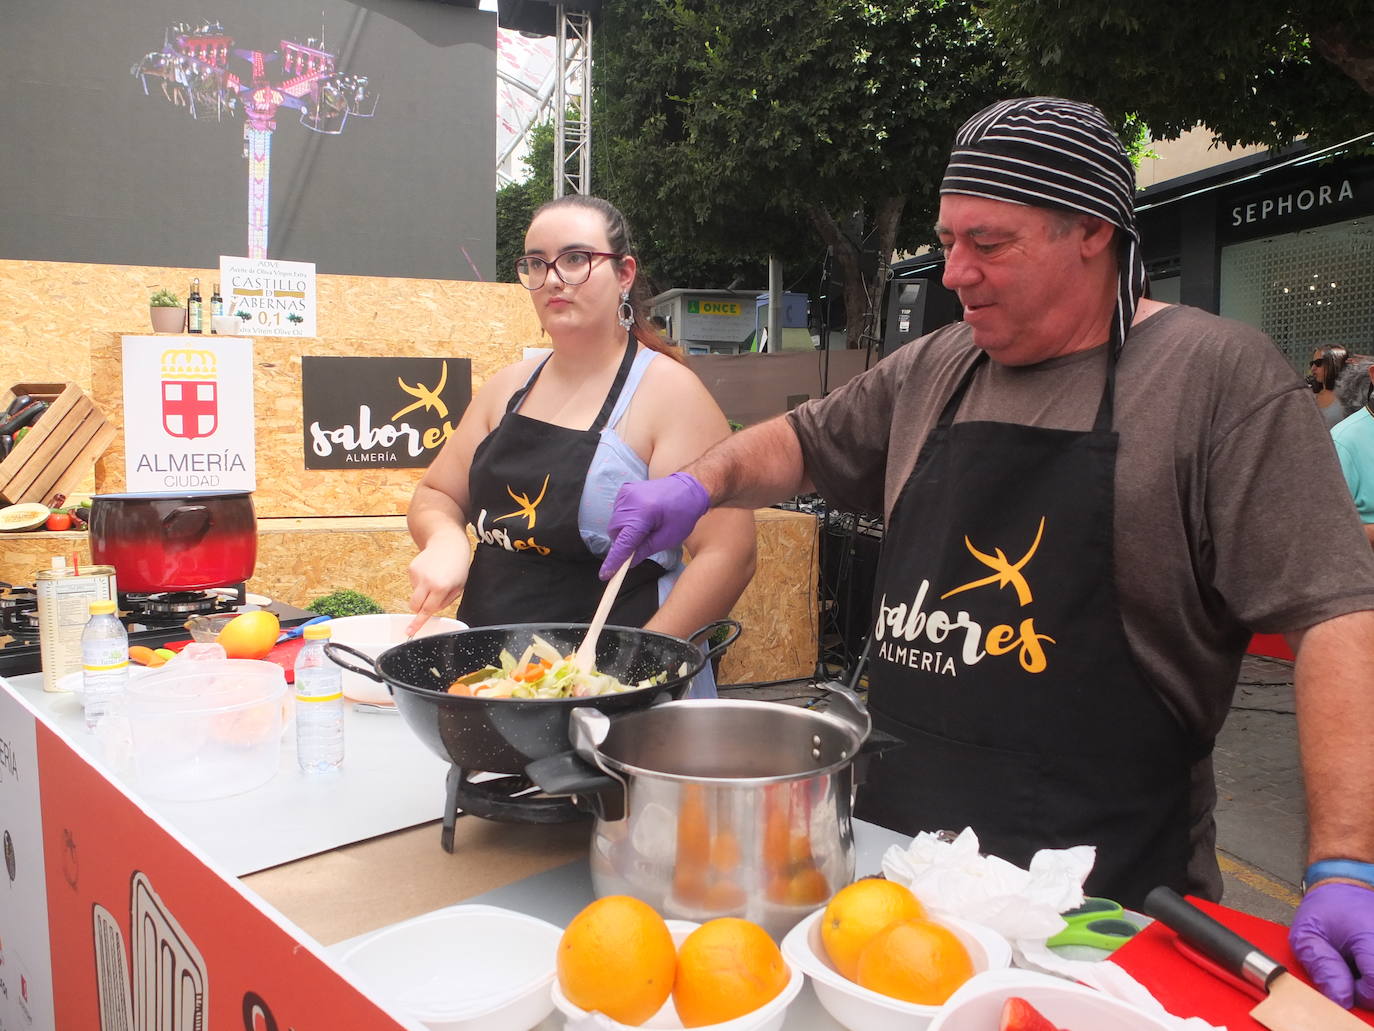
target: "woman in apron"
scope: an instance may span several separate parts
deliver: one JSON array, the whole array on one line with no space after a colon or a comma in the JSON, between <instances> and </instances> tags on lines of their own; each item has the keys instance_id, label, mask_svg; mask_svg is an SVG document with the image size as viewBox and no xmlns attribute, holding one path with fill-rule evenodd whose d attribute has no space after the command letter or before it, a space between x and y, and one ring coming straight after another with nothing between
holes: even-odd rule
<instances>
[{"instance_id":1,"label":"woman in apron","mask_svg":"<svg viewBox=\"0 0 1374 1031\"><path fill-rule=\"evenodd\" d=\"M461 595L458 617L473 626L509 623L590 621L604 586L597 574L609 545L607 525L615 495L623 483L671 474L729 435L729 424L709 393L645 320L634 295L637 274L623 215L599 198L569 195L541 206L531 221L516 271L552 344L551 353L506 367L492 376L470 404L454 433L424 475L408 508L408 525L420 551L409 567L417 620L446 609ZM693 561L684 565L681 548L660 552L629 570L612 610L610 624L645 628L681 637L727 614L752 576L755 556L753 514L746 510L721 509L702 519L685 543ZM714 682L697 678L693 697L714 695ZM477 544L469 546L469 523Z\"/></svg>"}]
</instances>

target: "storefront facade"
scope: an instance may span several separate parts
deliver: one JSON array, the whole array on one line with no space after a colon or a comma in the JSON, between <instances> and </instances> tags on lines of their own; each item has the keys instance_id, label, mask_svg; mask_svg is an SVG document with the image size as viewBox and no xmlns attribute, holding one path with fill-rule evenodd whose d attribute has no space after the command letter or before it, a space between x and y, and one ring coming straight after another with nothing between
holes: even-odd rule
<instances>
[{"instance_id":1,"label":"storefront facade","mask_svg":"<svg viewBox=\"0 0 1374 1031\"><path fill-rule=\"evenodd\" d=\"M1337 343L1356 353L1374 353L1374 156L1356 153L1309 154L1299 150L1275 156L1251 156L1142 191L1137 205L1152 296L1164 301L1187 303L1254 326L1269 334L1299 374L1305 374L1314 348Z\"/></svg>"}]
</instances>

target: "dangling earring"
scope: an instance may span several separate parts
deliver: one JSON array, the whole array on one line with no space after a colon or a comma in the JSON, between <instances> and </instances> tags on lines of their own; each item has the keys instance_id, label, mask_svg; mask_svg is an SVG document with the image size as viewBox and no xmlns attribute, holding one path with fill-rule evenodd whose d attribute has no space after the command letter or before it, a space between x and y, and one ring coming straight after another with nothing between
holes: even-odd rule
<instances>
[{"instance_id":1,"label":"dangling earring","mask_svg":"<svg viewBox=\"0 0 1374 1031\"><path fill-rule=\"evenodd\" d=\"M634 310L629 300L630 296L629 291L622 291L620 302L617 311L617 319L620 326L628 331L633 327L635 319L634 316Z\"/></svg>"}]
</instances>

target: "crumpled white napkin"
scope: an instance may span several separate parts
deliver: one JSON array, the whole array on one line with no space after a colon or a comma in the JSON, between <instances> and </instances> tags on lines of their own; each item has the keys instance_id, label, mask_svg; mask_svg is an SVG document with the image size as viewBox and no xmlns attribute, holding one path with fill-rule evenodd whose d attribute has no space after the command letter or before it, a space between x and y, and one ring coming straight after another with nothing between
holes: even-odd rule
<instances>
[{"instance_id":1,"label":"crumpled white napkin","mask_svg":"<svg viewBox=\"0 0 1374 1031\"><path fill-rule=\"evenodd\" d=\"M998 857L980 855L977 835L968 827L950 843L927 831L917 835L908 847L891 846L881 859L885 877L910 887L925 908L935 916L946 915L984 925L1003 935L1012 945L1015 965L1061 976L1088 985L1175 1025L1181 1031L1218 1031L1200 1018L1180 1018L1168 1013L1148 989L1124 969L1112 963L1065 960L1051 951L1044 942L1067 926L1060 914L1084 903L1083 883L1095 863L1095 847L1082 845L1060 850L1046 849L1036 852L1025 870Z\"/></svg>"}]
</instances>

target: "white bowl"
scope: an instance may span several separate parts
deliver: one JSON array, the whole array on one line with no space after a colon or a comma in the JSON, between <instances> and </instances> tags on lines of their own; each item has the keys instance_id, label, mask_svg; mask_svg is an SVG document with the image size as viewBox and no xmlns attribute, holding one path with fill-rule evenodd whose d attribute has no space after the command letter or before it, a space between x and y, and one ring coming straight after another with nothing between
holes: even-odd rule
<instances>
[{"instance_id":1,"label":"white bowl","mask_svg":"<svg viewBox=\"0 0 1374 1031\"><path fill-rule=\"evenodd\" d=\"M347 947L339 955L340 962L392 1009L436 1031L530 1031L554 1009L550 991L555 978L556 952L562 929L544 921L510 910L484 905L457 905L386 927Z\"/></svg>"},{"instance_id":2,"label":"white bowl","mask_svg":"<svg viewBox=\"0 0 1374 1031\"><path fill-rule=\"evenodd\" d=\"M782 946L784 956L811 978L816 996L826 1011L844 1027L866 1031L921 1031L943 1010L940 1006L916 1004L886 996L862 987L839 973L826 955L820 935L820 922L825 912L822 908L798 924L784 939ZM1011 948L1005 938L988 928L971 922L941 917L937 921L950 929L968 949L975 973L1008 968L1011 961ZM996 1028L995 1020L989 1027Z\"/></svg>"},{"instance_id":3,"label":"white bowl","mask_svg":"<svg viewBox=\"0 0 1374 1031\"><path fill-rule=\"evenodd\" d=\"M788 1007L802 988L804 979L801 969L794 963L788 962L789 980L780 993L762 1007L730 1021L700 1026L695 1031L781 1031ZM680 1029L684 1026L677 1014L671 996L652 1017L637 1027L651 1029ZM570 1023L588 1018L589 1013L568 1000L555 980L552 991L554 1005L567 1017ZM666 921L676 946L680 946L687 936L700 925L691 921L671 919ZM600 1013L601 1024L611 1031L633 1031L633 1027L613 1020Z\"/></svg>"},{"instance_id":4,"label":"white bowl","mask_svg":"<svg viewBox=\"0 0 1374 1031\"><path fill-rule=\"evenodd\" d=\"M1114 1031L1167 1031L1176 1026L1133 1006L1090 988L1048 975L1024 970L1000 970L978 974L954 993L927 1031L981 1031L997 1027L1004 1002L1014 996L1024 998L1057 1027L1080 1029L1110 1028Z\"/></svg>"},{"instance_id":5,"label":"white bowl","mask_svg":"<svg viewBox=\"0 0 1374 1031\"><path fill-rule=\"evenodd\" d=\"M329 621L332 642L355 648L374 660L384 651L407 640L405 630L416 616L408 614L371 614L336 618ZM352 700L377 704L393 704L393 699L386 685L345 669L342 678L344 695ZM430 618L415 636L419 638L466 629L466 624L455 619L436 616Z\"/></svg>"}]
</instances>

